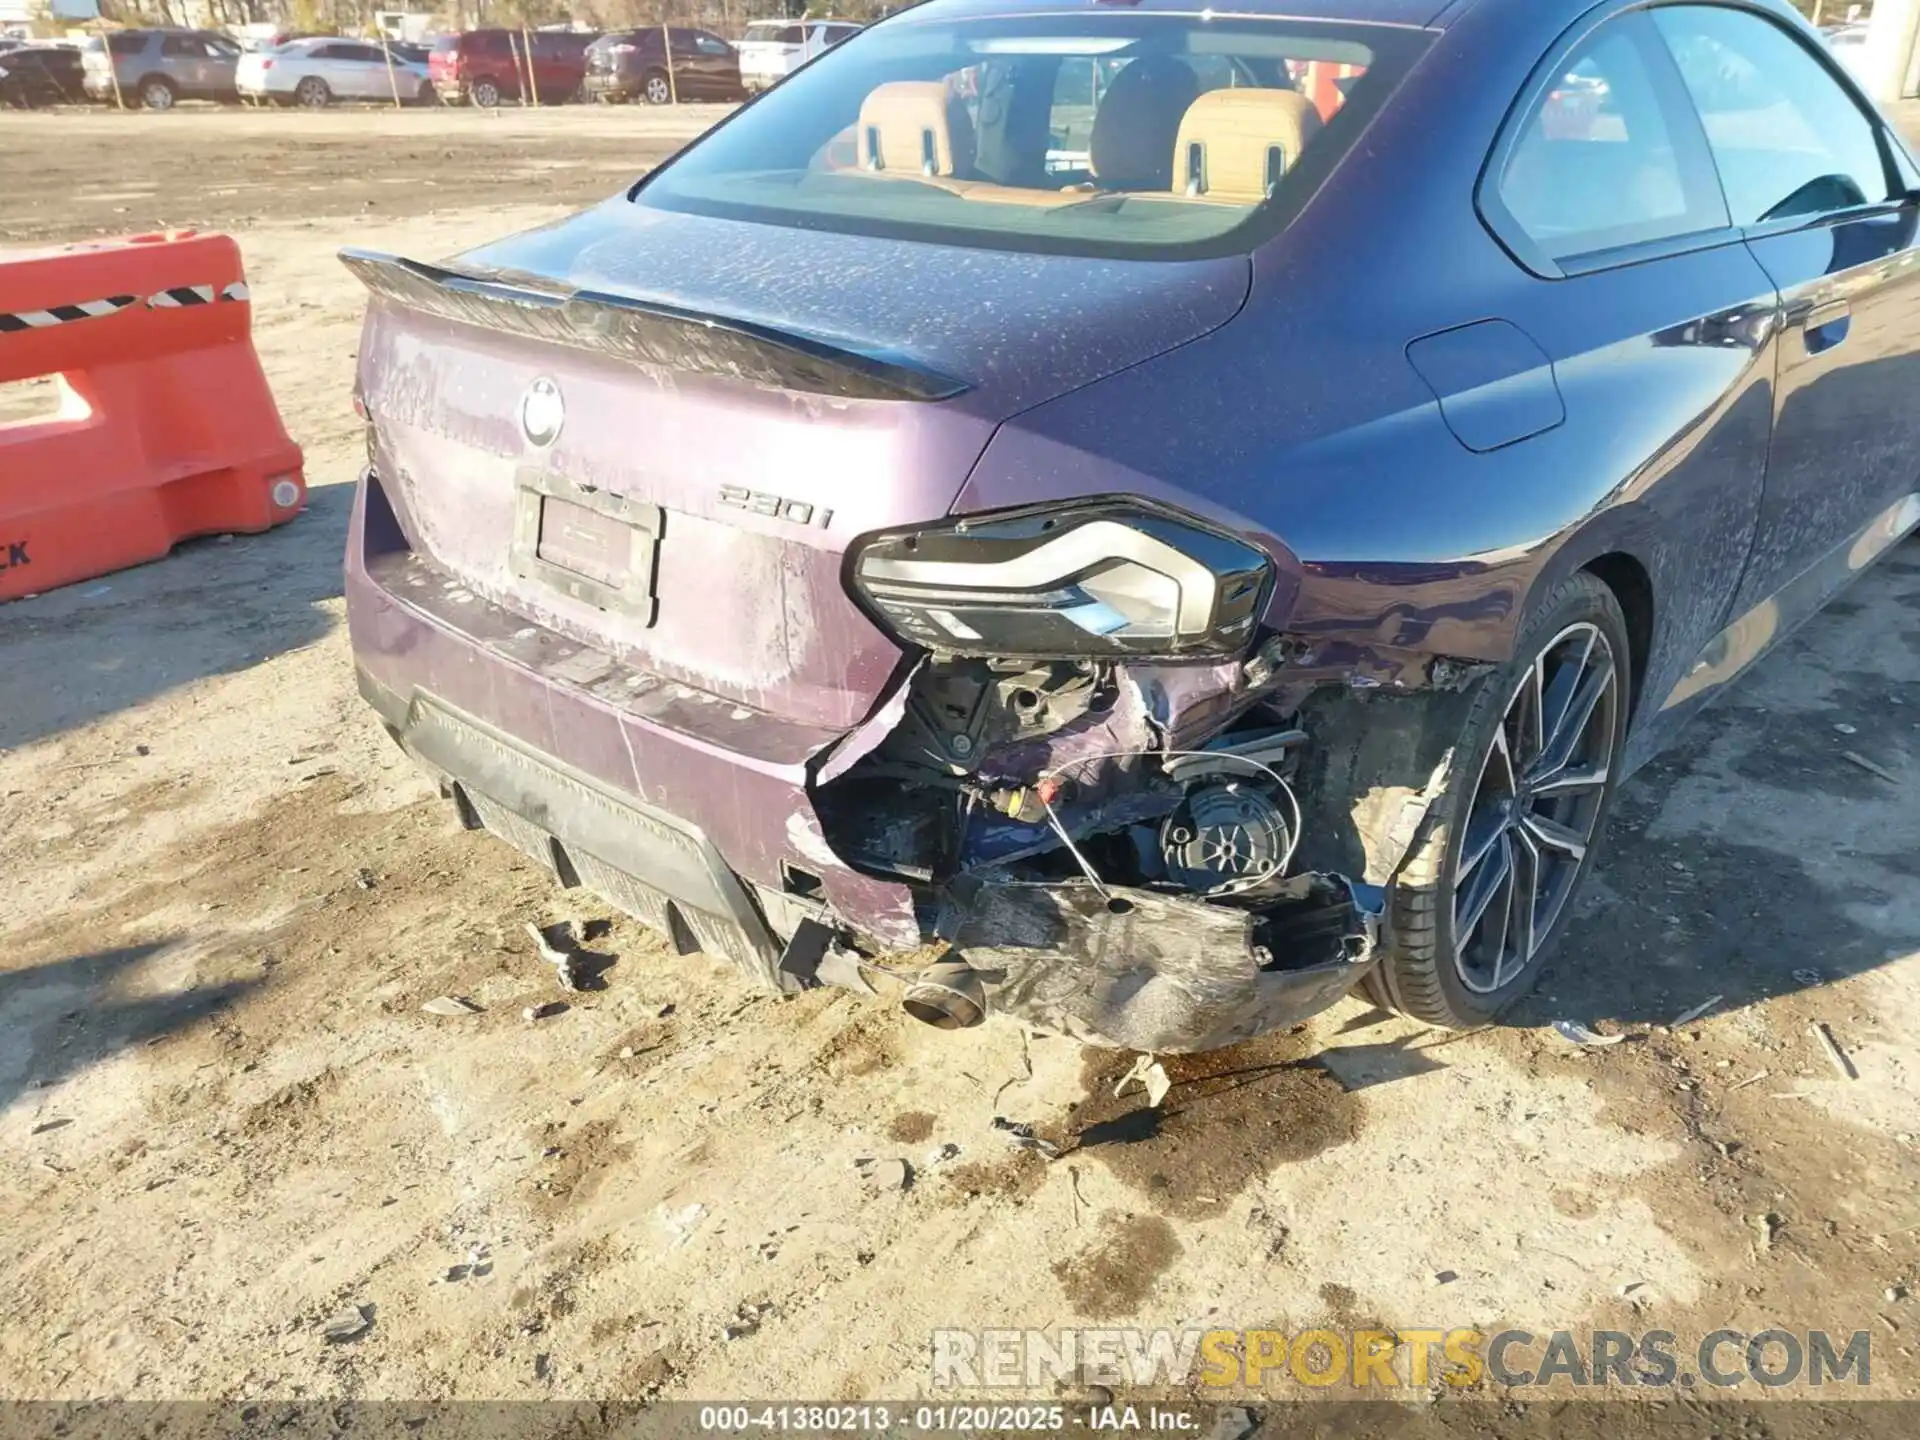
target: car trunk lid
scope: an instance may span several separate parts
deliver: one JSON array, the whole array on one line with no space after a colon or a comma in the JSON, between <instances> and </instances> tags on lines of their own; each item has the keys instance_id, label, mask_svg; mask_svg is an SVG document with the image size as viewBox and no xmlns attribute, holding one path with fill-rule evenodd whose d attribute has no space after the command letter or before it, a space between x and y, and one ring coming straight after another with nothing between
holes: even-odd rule
<instances>
[{"instance_id":1,"label":"car trunk lid","mask_svg":"<svg viewBox=\"0 0 1920 1440\"><path fill-rule=\"evenodd\" d=\"M851 600L841 574L853 536L942 517L1001 419L1206 333L1234 314L1247 292L1246 258L1167 264L1103 261L908 244L644 210L619 200L557 225L476 250L440 267L350 251L344 258L374 293L361 352L360 392L378 433L377 469L410 542L461 586L550 628L716 699L833 729L858 725L888 688L902 652Z\"/></svg>"}]
</instances>

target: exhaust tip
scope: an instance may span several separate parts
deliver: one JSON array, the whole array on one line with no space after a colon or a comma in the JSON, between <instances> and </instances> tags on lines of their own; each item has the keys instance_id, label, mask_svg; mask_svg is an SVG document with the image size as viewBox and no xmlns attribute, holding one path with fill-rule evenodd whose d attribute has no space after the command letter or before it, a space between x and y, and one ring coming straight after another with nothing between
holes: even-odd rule
<instances>
[{"instance_id":1,"label":"exhaust tip","mask_svg":"<svg viewBox=\"0 0 1920 1440\"><path fill-rule=\"evenodd\" d=\"M937 962L921 973L908 989L901 1004L907 1013L921 1022L942 1030L961 1030L981 1025L986 1016L986 999L982 975L960 959L950 957Z\"/></svg>"}]
</instances>

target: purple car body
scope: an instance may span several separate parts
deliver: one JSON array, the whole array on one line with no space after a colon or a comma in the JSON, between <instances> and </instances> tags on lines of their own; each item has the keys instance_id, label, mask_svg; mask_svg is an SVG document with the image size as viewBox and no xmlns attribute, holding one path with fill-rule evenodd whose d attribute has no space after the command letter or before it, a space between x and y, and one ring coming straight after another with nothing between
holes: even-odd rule
<instances>
[{"instance_id":1,"label":"purple car body","mask_svg":"<svg viewBox=\"0 0 1920 1440\"><path fill-rule=\"evenodd\" d=\"M1524 992L1589 861L1614 786L1749 663L1920 520L1910 389L1920 348L1912 160L1843 75L1815 59L1873 136L1884 181L1743 218L1699 183L1738 158L1706 147L1714 104L1675 184L1707 214L1595 220L1585 250L1537 215L1572 200L1529 179L1529 145L1601 145L1683 118L1690 59L1734 15L1733 46L1819 48L1782 5L1679 6L1664 33L1636 7L1508 0L1304 0L1221 27L1172 0L1030 12L992 0L931 0L826 55L622 197L438 265L349 251L372 292L357 389L371 448L346 556L349 622L364 695L466 816L693 949L726 955L774 990L864 982L865 956L946 945L909 1008L951 1026L996 1007L1091 1040L1165 1051L1213 1048L1304 1017L1371 976L1380 999L1447 1024L1482 1019ZM1025 160L995 128L1040 74L1054 109ZM1062 94L1085 73L1093 135L1083 156ZM1145 130L1148 176L1120 186L1122 132ZM1229 163L1266 170L1235 207ZM1840 443L1854 459L1841 478L1816 457ZM1085 71L1036 71L1081 44ZM787 132L815 153L778 165Z\"/></svg>"}]
</instances>

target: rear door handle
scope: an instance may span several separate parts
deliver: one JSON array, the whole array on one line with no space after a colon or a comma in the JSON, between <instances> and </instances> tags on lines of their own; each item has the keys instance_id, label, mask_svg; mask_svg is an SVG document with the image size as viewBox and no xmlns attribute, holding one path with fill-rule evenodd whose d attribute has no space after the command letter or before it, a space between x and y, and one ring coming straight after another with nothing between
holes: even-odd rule
<instances>
[{"instance_id":1,"label":"rear door handle","mask_svg":"<svg viewBox=\"0 0 1920 1440\"><path fill-rule=\"evenodd\" d=\"M1806 311L1802 323L1808 353L1818 354L1835 348L1846 340L1850 331L1851 309L1847 300L1836 300L1812 306Z\"/></svg>"}]
</instances>

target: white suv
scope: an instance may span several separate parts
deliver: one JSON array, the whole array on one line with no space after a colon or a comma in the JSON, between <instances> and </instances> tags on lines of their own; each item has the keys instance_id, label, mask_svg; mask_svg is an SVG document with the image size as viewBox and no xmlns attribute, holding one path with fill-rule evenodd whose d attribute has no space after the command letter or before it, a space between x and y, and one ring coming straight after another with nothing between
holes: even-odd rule
<instances>
[{"instance_id":1,"label":"white suv","mask_svg":"<svg viewBox=\"0 0 1920 1440\"><path fill-rule=\"evenodd\" d=\"M750 22L738 47L742 83L750 94L770 88L809 60L858 32L862 27L856 23L831 20L766 20Z\"/></svg>"}]
</instances>

